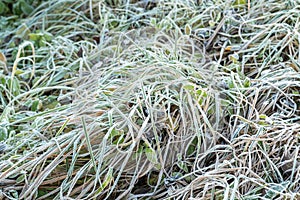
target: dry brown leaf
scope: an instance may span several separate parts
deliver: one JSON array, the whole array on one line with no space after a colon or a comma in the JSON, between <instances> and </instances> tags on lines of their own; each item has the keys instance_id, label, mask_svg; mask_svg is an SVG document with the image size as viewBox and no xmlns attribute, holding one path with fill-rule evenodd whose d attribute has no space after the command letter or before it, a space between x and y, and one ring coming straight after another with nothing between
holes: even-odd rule
<instances>
[{"instance_id":1,"label":"dry brown leaf","mask_svg":"<svg viewBox=\"0 0 300 200\"><path fill-rule=\"evenodd\" d=\"M0 53L0 61L6 64L7 60L5 55L1 52Z\"/></svg>"}]
</instances>

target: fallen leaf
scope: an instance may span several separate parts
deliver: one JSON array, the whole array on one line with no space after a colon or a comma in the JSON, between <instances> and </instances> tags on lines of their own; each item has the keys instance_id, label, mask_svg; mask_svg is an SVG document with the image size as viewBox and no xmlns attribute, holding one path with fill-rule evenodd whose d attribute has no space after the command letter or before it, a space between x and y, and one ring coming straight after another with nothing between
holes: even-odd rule
<instances>
[{"instance_id":1,"label":"fallen leaf","mask_svg":"<svg viewBox=\"0 0 300 200\"><path fill-rule=\"evenodd\" d=\"M0 53L0 61L1 61L6 65L7 60L5 55L1 52Z\"/></svg>"}]
</instances>

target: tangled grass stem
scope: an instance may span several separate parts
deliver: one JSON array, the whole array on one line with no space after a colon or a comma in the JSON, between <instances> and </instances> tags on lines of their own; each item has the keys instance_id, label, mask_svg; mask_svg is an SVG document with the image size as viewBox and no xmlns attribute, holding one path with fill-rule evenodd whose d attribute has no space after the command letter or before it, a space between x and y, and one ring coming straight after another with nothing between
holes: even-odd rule
<instances>
[{"instance_id":1,"label":"tangled grass stem","mask_svg":"<svg viewBox=\"0 0 300 200\"><path fill-rule=\"evenodd\" d=\"M299 5L294 1L211 1L202 2L189 0L163 1L144 1L128 0L92 1L55 0L46 1L34 10L29 17L20 21L13 18L0 18L0 42L1 52L0 62L0 112L0 196L9 199L299 199L300 184L299 123L300 118L299 31Z\"/></svg>"}]
</instances>

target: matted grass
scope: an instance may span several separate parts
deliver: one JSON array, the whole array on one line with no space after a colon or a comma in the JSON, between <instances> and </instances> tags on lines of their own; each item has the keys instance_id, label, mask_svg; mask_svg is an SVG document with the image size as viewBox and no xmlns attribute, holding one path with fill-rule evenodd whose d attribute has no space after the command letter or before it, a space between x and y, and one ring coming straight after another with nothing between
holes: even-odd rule
<instances>
[{"instance_id":1,"label":"matted grass","mask_svg":"<svg viewBox=\"0 0 300 200\"><path fill-rule=\"evenodd\" d=\"M42 4L15 30L1 34L2 70L0 89L1 110L0 125L1 140L0 149L0 187L2 197L10 199L296 199L300 198L300 159L299 146L300 94L299 7L296 1L212 1L200 2L186 0L168 1L53 1Z\"/></svg>"}]
</instances>

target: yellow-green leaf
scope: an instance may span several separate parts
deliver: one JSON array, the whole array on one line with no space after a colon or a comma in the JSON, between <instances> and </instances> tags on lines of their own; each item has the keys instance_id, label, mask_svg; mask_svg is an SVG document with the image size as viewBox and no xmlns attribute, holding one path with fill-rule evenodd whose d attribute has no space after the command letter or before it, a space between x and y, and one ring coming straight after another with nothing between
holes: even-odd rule
<instances>
[{"instance_id":1,"label":"yellow-green leaf","mask_svg":"<svg viewBox=\"0 0 300 200\"><path fill-rule=\"evenodd\" d=\"M262 119L266 119L268 117L264 114L262 114L258 116L260 117L258 118Z\"/></svg>"},{"instance_id":2,"label":"yellow-green leaf","mask_svg":"<svg viewBox=\"0 0 300 200\"><path fill-rule=\"evenodd\" d=\"M22 70L18 69L15 71L15 75L19 75L24 73L24 71Z\"/></svg>"},{"instance_id":3,"label":"yellow-green leaf","mask_svg":"<svg viewBox=\"0 0 300 200\"><path fill-rule=\"evenodd\" d=\"M189 24L186 24L185 27L185 33L186 35L190 35L191 33L191 28Z\"/></svg>"},{"instance_id":4,"label":"yellow-green leaf","mask_svg":"<svg viewBox=\"0 0 300 200\"><path fill-rule=\"evenodd\" d=\"M158 164L158 162L155 150L153 148L149 147L148 146L145 150L146 156L149 161L154 164Z\"/></svg>"},{"instance_id":5,"label":"yellow-green leaf","mask_svg":"<svg viewBox=\"0 0 300 200\"><path fill-rule=\"evenodd\" d=\"M32 33L28 34L30 40L32 41L36 41L41 40L39 39L43 36L42 35L41 33Z\"/></svg>"},{"instance_id":6,"label":"yellow-green leaf","mask_svg":"<svg viewBox=\"0 0 300 200\"><path fill-rule=\"evenodd\" d=\"M113 169L111 168L109 168L109 170L106 175L103 182L97 190L95 194L97 194L94 196L96 196L102 192L109 184L113 179Z\"/></svg>"},{"instance_id":7,"label":"yellow-green leaf","mask_svg":"<svg viewBox=\"0 0 300 200\"><path fill-rule=\"evenodd\" d=\"M235 64L237 64L238 63L239 55L235 53L230 55L229 56L229 60L233 62Z\"/></svg>"},{"instance_id":8,"label":"yellow-green leaf","mask_svg":"<svg viewBox=\"0 0 300 200\"><path fill-rule=\"evenodd\" d=\"M247 0L236 0L234 3L234 5L245 5L247 2Z\"/></svg>"},{"instance_id":9,"label":"yellow-green leaf","mask_svg":"<svg viewBox=\"0 0 300 200\"><path fill-rule=\"evenodd\" d=\"M193 91L195 87L196 86L190 85L185 85L184 88L185 89L189 91Z\"/></svg>"}]
</instances>

